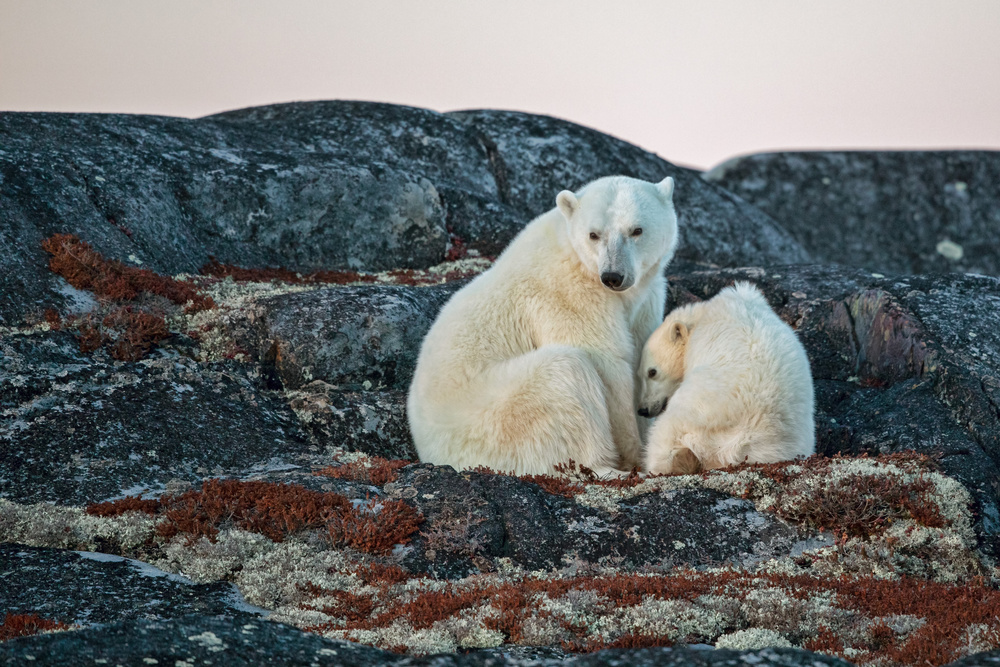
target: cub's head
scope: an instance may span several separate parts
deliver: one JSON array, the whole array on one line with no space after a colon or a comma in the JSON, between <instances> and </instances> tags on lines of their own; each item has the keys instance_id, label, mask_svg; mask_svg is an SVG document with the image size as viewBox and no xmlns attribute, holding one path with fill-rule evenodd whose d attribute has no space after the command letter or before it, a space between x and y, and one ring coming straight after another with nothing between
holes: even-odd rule
<instances>
[{"instance_id":1,"label":"cub's head","mask_svg":"<svg viewBox=\"0 0 1000 667\"><path fill-rule=\"evenodd\" d=\"M656 184L628 177L617 176L601 178L588 184L577 193L563 191L558 194L556 203L566 220L570 240L582 264L608 289L620 292L629 289L651 270L665 266L672 256L677 243L677 221L672 200L674 184L671 176Z\"/></svg>"},{"instance_id":2,"label":"cub's head","mask_svg":"<svg viewBox=\"0 0 1000 667\"><path fill-rule=\"evenodd\" d=\"M638 371L641 381L641 388L638 413L645 417L655 417L665 410L668 401L677 389L684 377L684 363L690 332L689 326L678 314L672 313L654 332L647 341L642 352Z\"/></svg>"}]
</instances>

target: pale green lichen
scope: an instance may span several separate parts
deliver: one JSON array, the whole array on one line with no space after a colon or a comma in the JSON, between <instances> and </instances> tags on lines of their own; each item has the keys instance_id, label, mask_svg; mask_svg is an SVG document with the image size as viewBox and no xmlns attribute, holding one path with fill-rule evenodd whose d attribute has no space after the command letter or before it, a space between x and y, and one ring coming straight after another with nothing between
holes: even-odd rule
<instances>
[{"instance_id":1,"label":"pale green lichen","mask_svg":"<svg viewBox=\"0 0 1000 667\"><path fill-rule=\"evenodd\" d=\"M768 629L760 628L753 628L738 631L720 636L716 642L716 649L750 650L777 647L793 647L793 644L778 633Z\"/></svg>"},{"instance_id":2,"label":"pale green lichen","mask_svg":"<svg viewBox=\"0 0 1000 667\"><path fill-rule=\"evenodd\" d=\"M164 557L152 563L163 570L181 574L198 583L204 583L231 579L235 573L244 568L245 564L277 547L274 542L260 534L236 529L226 529L219 532L214 542L202 537L191 543L187 535L178 535L162 546Z\"/></svg>"},{"instance_id":3,"label":"pale green lichen","mask_svg":"<svg viewBox=\"0 0 1000 667\"><path fill-rule=\"evenodd\" d=\"M22 505L0 498L0 542L14 542L31 546L92 551L98 548L120 555L133 553L154 535L155 520L144 513L129 512L117 517L100 517L88 515L82 508L59 506L45 502L28 505Z\"/></svg>"}]
</instances>

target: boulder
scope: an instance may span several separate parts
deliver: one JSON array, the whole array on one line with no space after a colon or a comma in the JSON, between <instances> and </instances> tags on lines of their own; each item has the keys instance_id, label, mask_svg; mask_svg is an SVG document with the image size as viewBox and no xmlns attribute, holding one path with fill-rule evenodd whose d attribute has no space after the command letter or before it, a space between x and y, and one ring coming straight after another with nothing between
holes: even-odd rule
<instances>
[{"instance_id":1,"label":"boulder","mask_svg":"<svg viewBox=\"0 0 1000 667\"><path fill-rule=\"evenodd\" d=\"M618 139L564 121L521 114L482 111L445 114L409 107L362 102L313 102L253 108L197 119L95 114L0 113L0 219L6 221L0 235L7 246L21 251L0 256L0 324L19 324L25 316L70 304L64 284L48 274L41 241L56 233L74 233L108 257L169 274L198 271L209 259L250 268L281 266L299 272L339 269L374 271L433 266L454 249L496 256L529 219L552 207L557 192L615 172L656 180L674 174L684 235L683 259L722 265L803 261L808 255L772 219L724 191L701 181L690 172Z\"/></svg>"},{"instance_id":2,"label":"boulder","mask_svg":"<svg viewBox=\"0 0 1000 667\"><path fill-rule=\"evenodd\" d=\"M676 255L678 261L730 266L808 262L809 253L769 216L723 189L700 180L694 171L673 165L656 155L605 134L552 117L507 111L476 110L449 113L482 135L486 145L495 145L499 188L509 193L510 201L529 218L551 207L558 192L565 189L574 190L601 176L619 174L656 182L671 175L676 181L674 200L677 208L680 242Z\"/></svg>"},{"instance_id":3,"label":"boulder","mask_svg":"<svg viewBox=\"0 0 1000 667\"><path fill-rule=\"evenodd\" d=\"M234 586L223 582L197 584L181 576L164 572L144 563L107 554L32 547L9 543L0 545L0 610L11 615L31 614L69 626L110 624L133 619L162 620L192 615L223 616L247 622L259 618L261 612L246 604Z\"/></svg>"},{"instance_id":4,"label":"boulder","mask_svg":"<svg viewBox=\"0 0 1000 667\"><path fill-rule=\"evenodd\" d=\"M823 151L761 154L734 158L703 174L706 181L732 192L772 217L819 262L831 262L887 273L917 274L953 271L1000 275L1000 246L995 242L1000 224L1000 151L860 151L838 152Z\"/></svg>"},{"instance_id":5,"label":"boulder","mask_svg":"<svg viewBox=\"0 0 1000 667\"><path fill-rule=\"evenodd\" d=\"M87 503L131 493L187 485L206 476L242 473L258 468L292 463L298 457L318 453L281 395L265 388L255 367L230 361L203 365L172 350L139 362L116 362L103 353L84 355L68 332L43 332L32 335L15 335L0 337L0 497L21 502L50 501L67 504Z\"/></svg>"}]
</instances>

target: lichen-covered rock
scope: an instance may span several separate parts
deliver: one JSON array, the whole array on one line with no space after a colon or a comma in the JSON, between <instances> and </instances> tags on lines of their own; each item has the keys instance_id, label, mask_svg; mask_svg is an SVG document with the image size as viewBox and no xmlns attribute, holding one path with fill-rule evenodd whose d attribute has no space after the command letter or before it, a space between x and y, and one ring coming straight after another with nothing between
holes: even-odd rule
<instances>
[{"instance_id":1,"label":"lichen-covered rock","mask_svg":"<svg viewBox=\"0 0 1000 667\"><path fill-rule=\"evenodd\" d=\"M733 192L777 220L817 261L838 263L888 273L925 273L956 271L1000 275L1000 250L995 238L1000 225L1000 151L822 152L752 154L730 160L703 174L707 181Z\"/></svg>"},{"instance_id":2,"label":"lichen-covered rock","mask_svg":"<svg viewBox=\"0 0 1000 667\"><path fill-rule=\"evenodd\" d=\"M808 254L771 219L735 197L652 154L607 135L557 119L504 112L445 114L409 107L362 102L312 102L252 108L199 119L88 114L0 113L0 219L6 221L0 235L6 246L23 250L0 257L0 324L18 324L26 316L69 303L62 284L47 273L41 241L55 233L75 233L107 257L170 274L196 271L211 259L247 267L284 266L303 273L321 269L377 270L428 267L442 262L450 251L497 255L528 220L552 207L557 191L619 172L658 181L670 173L678 179L677 202L684 230L681 258L720 265L803 261Z\"/></svg>"},{"instance_id":3,"label":"lichen-covered rock","mask_svg":"<svg viewBox=\"0 0 1000 667\"><path fill-rule=\"evenodd\" d=\"M671 164L654 154L594 130L552 117L508 111L476 110L449 113L482 135L487 146L495 146L494 166L501 195L506 195L517 209L532 216L551 208L558 192L565 189L574 190L601 176L619 174L656 182L670 175L676 180L674 200L677 209L680 241L677 253L678 260L727 266L794 263L808 261L809 253L775 221L739 198L698 178L695 172Z\"/></svg>"},{"instance_id":4,"label":"lichen-covered rock","mask_svg":"<svg viewBox=\"0 0 1000 667\"><path fill-rule=\"evenodd\" d=\"M82 355L74 338L67 332L3 335L0 347L0 497L25 502L48 500L66 504L92 502L126 493L162 489L170 483L186 485L205 477L294 462L295 457L318 452L280 394L266 390L255 368L234 362L201 364L172 351L138 362L116 362L103 355Z\"/></svg>"},{"instance_id":5,"label":"lichen-covered rock","mask_svg":"<svg viewBox=\"0 0 1000 667\"><path fill-rule=\"evenodd\" d=\"M164 572L143 563L105 554L30 547L9 543L0 545L0 611L7 614L34 614L69 625L105 624L132 619L162 620L195 614L214 616L221 615L248 621L259 616L242 598L233 585L217 581L209 584L196 584L177 575Z\"/></svg>"},{"instance_id":6,"label":"lichen-covered rock","mask_svg":"<svg viewBox=\"0 0 1000 667\"><path fill-rule=\"evenodd\" d=\"M256 341L245 343L255 347L266 366L270 366L284 388L295 391L316 378L341 390L407 390L413 374L422 341L442 306L467 281L455 281L417 289L403 286L381 286L331 287L263 299L256 303L251 315Z\"/></svg>"},{"instance_id":7,"label":"lichen-covered rock","mask_svg":"<svg viewBox=\"0 0 1000 667\"><path fill-rule=\"evenodd\" d=\"M235 620L202 615L166 620L130 620L91 629L17 639L0 644L0 664L15 665L28 663L48 667L75 667L80 664L166 665L201 664L301 666L373 667L383 665L442 667L477 665L484 667L552 667L563 665L570 667L656 666L733 667L791 667L844 666L851 664L842 660L795 649L731 650L714 651L694 650L682 647L632 650L608 650L589 655L566 657L546 657L546 651L497 651L463 654L437 655L420 658L407 657L353 643L327 639L273 622L254 620Z\"/></svg>"},{"instance_id":8,"label":"lichen-covered rock","mask_svg":"<svg viewBox=\"0 0 1000 667\"><path fill-rule=\"evenodd\" d=\"M813 536L757 512L750 502L706 489L680 488L662 493L643 494L595 507L547 491L538 484L511 476L472 472L458 473L449 468L427 465L407 467L387 491L387 497L409 499L428 521L402 563L411 571L433 573L437 577L457 578L493 568L492 562L501 557L526 570L554 570L573 562L615 565L629 571L651 566L702 565L756 561L779 554L789 554L823 542L810 541ZM682 505L684 513L670 511Z\"/></svg>"}]
</instances>

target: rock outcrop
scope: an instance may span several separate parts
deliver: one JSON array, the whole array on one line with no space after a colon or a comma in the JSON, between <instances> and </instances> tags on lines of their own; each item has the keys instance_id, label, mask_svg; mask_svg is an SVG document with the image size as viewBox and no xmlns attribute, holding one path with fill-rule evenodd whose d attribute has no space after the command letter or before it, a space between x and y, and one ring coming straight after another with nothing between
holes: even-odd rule
<instances>
[{"instance_id":1,"label":"rock outcrop","mask_svg":"<svg viewBox=\"0 0 1000 667\"><path fill-rule=\"evenodd\" d=\"M816 664L988 664L1000 641L1000 296L1000 278L969 273L930 273L947 267L996 274L995 253L983 235L995 224L991 153L837 154L745 158L703 177L610 136L546 116L484 110L447 113L357 101L249 108L198 120L75 114L0 114L0 236L12 251L0 258L0 664L165 663L405 665ZM817 456L804 461L669 477L601 479L572 465L553 476L514 477L487 470L460 471L415 462L404 401L422 339L448 297L481 271L531 217L548 208L557 192L611 172L653 180L674 176L683 242L671 268L667 308L711 296L737 279L755 282L807 347L817 392ZM920 250L938 236L944 219L952 245Z\"/></svg>"},{"instance_id":2,"label":"rock outcrop","mask_svg":"<svg viewBox=\"0 0 1000 667\"><path fill-rule=\"evenodd\" d=\"M245 267L281 266L305 272L323 269L378 270L429 267L443 261L451 248L466 247L485 255L497 255L529 219L551 208L558 190L579 187L593 178L617 172L655 180L674 174L680 182L681 224L687 227L684 258L723 265L802 261L808 255L769 216L658 157L612 137L556 119L503 112L440 113L413 108L361 101L288 104L235 111L195 120L147 116L76 114L0 113L0 220L3 245L20 251L0 256L0 324L16 323L29 314L71 300L60 283L47 274L40 242L55 233L75 233L108 257L165 273L196 272L212 258Z\"/></svg>"},{"instance_id":3,"label":"rock outcrop","mask_svg":"<svg viewBox=\"0 0 1000 667\"><path fill-rule=\"evenodd\" d=\"M771 216L819 262L842 264L880 272L913 274L945 272L969 272L1000 276L1000 247L997 243L997 231L1000 227L1000 151L818 152L772 153L734 158L703 174L705 180L731 191Z\"/></svg>"}]
</instances>

